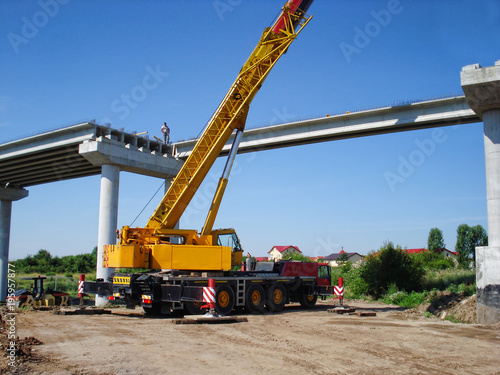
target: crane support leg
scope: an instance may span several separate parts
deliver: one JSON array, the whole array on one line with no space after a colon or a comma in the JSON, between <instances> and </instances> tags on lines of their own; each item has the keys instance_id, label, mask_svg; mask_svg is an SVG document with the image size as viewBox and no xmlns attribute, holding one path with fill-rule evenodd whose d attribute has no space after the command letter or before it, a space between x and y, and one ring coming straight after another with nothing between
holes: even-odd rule
<instances>
[{"instance_id":1,"label":"crane support leg","mask_svg":"<svg viewBox=\"0 0 500 375\"><path fill-rule=\"evenodd\" d=\"M215 219L217 215L228 180L241 140L243 134L242 130L237 129L235 137L222 175L220 179L207 217L201 235L207 235L211 233Z\"/></svg>"}]
</instances>

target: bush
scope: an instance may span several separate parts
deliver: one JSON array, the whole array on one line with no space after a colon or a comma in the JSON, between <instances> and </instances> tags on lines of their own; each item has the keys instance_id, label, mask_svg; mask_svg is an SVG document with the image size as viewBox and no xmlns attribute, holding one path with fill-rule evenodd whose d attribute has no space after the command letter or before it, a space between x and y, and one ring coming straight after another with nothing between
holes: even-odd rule
<instances>
[{"instance_id":1,"label":"bush","mask_svg":"<svg viewBox=\"0 0 500 375\"><path fill-rule=\"evenodd\" d=\"M462 283L460 284L455 284L451 285L446 289L449 291L453 293L462 293L466 296L470 296L476 293L476 288L475 284L470 284Z\"/></svg>"},{"instance_id":2,"label":"bush","mask_svg":"<svg viewBox=\"0 0 500 375\"><path fill-rule=\"evenodd\" d=\"M438 253L429 251L423 251L416 254L411 254L412 259L424 268L428 270L432 270L451 269L456 268L457 262L453 258L449 257L445 257L442 253Z\"/></svg>"},{"instance_id":3,"label":"bush","mask_svg":"<svg viewBox=\"0 0 500 375\"><path fill-rule=\"evenodd\" d=\"M409 292L421 290L422 282L424 271L421 265L416 262L405 252L399 247L395 248L392 242L387 242L381 248L378 253L373 253L368 256L364 265L361 269L361 277L368 286L367 293L377 298L386 294L391 284L395 284L398 290Z\"/></svg>"},{"instance_id":4,"label":"bush","mask_svg":"<svg viewBox=\"0 0 500 375\"><path fill-rule=\"evenodd\" d=\"M332 268L332 285L338 285L338 278L341 277L343 278L344 291L344 297L347 299L358 299L362 297L367 294L368 286L365 281L361 277L361 267L356 268L352 266L351 262L347 262L339 267Z\"/></svg>"}]
</instances>

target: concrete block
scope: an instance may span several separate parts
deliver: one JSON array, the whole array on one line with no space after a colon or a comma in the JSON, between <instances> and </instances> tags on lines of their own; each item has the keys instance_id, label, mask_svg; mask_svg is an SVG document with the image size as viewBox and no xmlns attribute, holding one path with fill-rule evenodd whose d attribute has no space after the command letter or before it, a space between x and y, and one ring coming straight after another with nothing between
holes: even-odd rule
<instances>
[{"instance_id":1,"label":"concrete block","mask_svg":"<svg viewBox=\"0 0 500 375\"><path fill-rule=\"evenodd\" d=\"M152 152L146 148L126 145L122 143L104 138L100 137L93 142L83 143L79 146L79 153L87 160L94 165L105 165L107 164L119 166L122 171L141 174L155 177L164 178L174 176L177 174L181 166L179 162L175 159L170 157L166 158L162 155Z\"/></svg>"},{"instance_id":2,"label":"concrete block","mask_svg":"<svg viewBox=\"0 0 500 375\"><path fill-rule=\"evenodd\" d=\"M477 63L475 64L471 64L463 67L462 70L463 71L479 69L481 68L481 65Z\"/></svg>"},{"instance_id":3,"label":"concrete block","mask_svg":"<svg viewBox=\"0 0 500 375\"><path fill-rule=\"evenodd\" d=\"M481 324L494 324L500 322L500 247L496 246L489 246L485 247L476 247L476 276L477 298L477 321Z\"/></svg>"},{"instance_id":4,"label":"concrete block","mask_svg":"<svg viewBox=\"0 0 500 375\"><path fill-rule=\"evenodd\" d=\"M484 112L494 109L500 109L500 66L496 61L494 66L482 68L479 64L474 64L463 67L461 74L461 84L471 109L473 110L482 118Z\"/></svg>"},{"instance_id":5,"label":"concrete block","mask_svg":"<svg viewBox=\"0 0 500 375\"><path fill-rule=\"evenodd\" d=\"M16 188L0 188L0 200L4 201L16 201L24 198L28 196L29 193L28 190Z\"/></svg>"}]
</instances>

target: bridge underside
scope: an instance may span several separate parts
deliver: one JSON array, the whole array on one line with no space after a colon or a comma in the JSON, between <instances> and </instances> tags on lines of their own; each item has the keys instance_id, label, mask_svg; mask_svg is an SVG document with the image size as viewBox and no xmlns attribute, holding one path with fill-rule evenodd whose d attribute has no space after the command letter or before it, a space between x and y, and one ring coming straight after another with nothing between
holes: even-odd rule
<instances>
[{"instance_id":1,"label":"bridge underside","mask_svg":"<svg viewBox=\"0 0 500 375\"><path fill-rule=\"evenodd\" d=\"M94 142L107 145L111 144L122 149L126 159L153 157L161 155L165 157L171 153L170 147L160 142L150 140L114 129L90 123L82 123L57 130L0 145L0 187L21 188L46 183L100 174L102 165L91 160L80 150L81 144L90 144ZM146 161L142 160L134 165L116 162L121 165L121 170L128 170L134 168L134 172L162 177L169 172L157 167L149 168Z\"/></svg>"}]
</instances>

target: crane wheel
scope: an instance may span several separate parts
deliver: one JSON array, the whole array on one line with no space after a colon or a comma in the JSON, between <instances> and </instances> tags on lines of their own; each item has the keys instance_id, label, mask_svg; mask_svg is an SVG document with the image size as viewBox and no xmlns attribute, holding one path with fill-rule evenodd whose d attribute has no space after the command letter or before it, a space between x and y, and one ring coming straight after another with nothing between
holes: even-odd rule
<instances>
[{"instance_id":1,"label":"crane wheel","mask_svg":"<svg viewBox=\"0 0 500 375\"><path fill-rule=\"evenodd\" d=\"M311 309L315 307L317 300L317 295L309 294L309 290L305 289L298 295L298 299L300 304L303 308Z\"/></svg>"},{"instance_id":2,"label":"crane wheel","mask_svg":"<svg viewBox=\"0 0 500 375\"><path fill-rule=\"evenodd\" d=\"M221 315L229 315L232 311L234 307L235 303L235 298L234 293L231 287L227 285L219 285L216 290L216 297L215 310Z\"/></svg>"},{"instance_id":3,"label":"crane wheel","mask_svg":"<svg viewBox=\"0 0 500 375\"><path fill-rule=\"evenodd\" d=\"M283 284L278 283L272 285L267 288L266 295L266 300L265 304L267 308L270 312L277 312L282 311L286 303L287 298L286 289Z\"/></svg>"},{"instance_id":4,"label":"crane wheel","mask_svg":"<svg viewBox=\"0 0 500 375\"><path fill-rule=\"evenodd\" d=\"M266 300L265 296L265 292L264 288L260 285L250 285L247 290L245 300L245 307L251 312L259 312L259 313L264 311L265 301Z\"/></svg>"}]
</instances>

